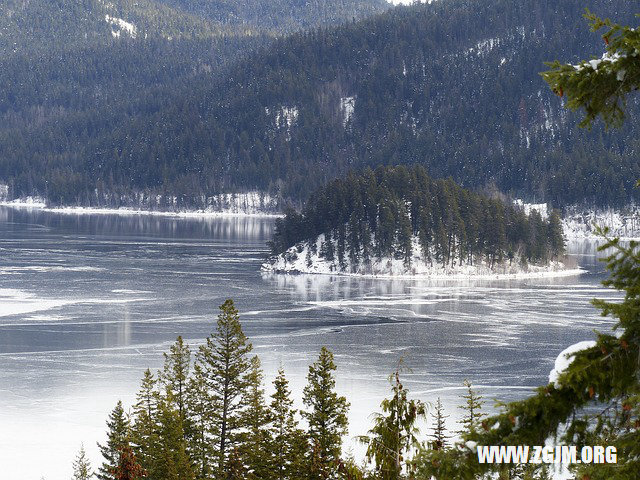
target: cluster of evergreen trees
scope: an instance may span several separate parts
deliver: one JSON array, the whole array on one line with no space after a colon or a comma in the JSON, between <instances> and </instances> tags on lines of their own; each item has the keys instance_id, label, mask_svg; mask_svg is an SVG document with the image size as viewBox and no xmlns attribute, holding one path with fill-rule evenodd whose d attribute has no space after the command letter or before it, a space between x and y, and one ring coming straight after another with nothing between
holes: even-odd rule
<instances>
[{"instance_id":1,"label":"cluster of evergreen trees","mask_svg":"<svg viewBox=\"0 0 640 480\"><path fill-rule=\"evenodd\" d=\"M344 457L342 450L343 439L347 432L349 402L335 392L335 367L332 353L323 347L316 362L309 367L308 382L303 391L304 410L298 412L294 409L288 382L281 367L273 383L274 391L269 400L265 398L259 357L250 355L252 347L242 331L238 313L230 299L220 307L216 330L196 352L194 363L188 346L180 336L165 355L164 367L156 376L146 369L132 413L127 414L120 400L107 419L107 442L100 447L104 462L94 474L83 446L73 464L74 480L86 480L95 477L101 480L250 480L359 480L398 480L415 468L409 458L420 448L440 450L451 447L444 411L440 399L431 415L434 426L427 442L421 440L417 421L427 419L427 407L421 400L410 399L400 380L401 364L391 378L392 395L381 403L381 412L374 415L371 431L357 439L367 446L366 457L373 467L358 466L352 457ZM480 410L483 402L466 381L466 391L461 433L473 431L484 414ZM305 429L299 423L298 416L303 418Z\"/></svg>"},{"instance_id":2,"label":"cluster of evergreen trees","mask_svg":"<svg viewBox=\"0 0 640 480\"><path fill-rule=\"evenodd\" d=\"M273 240L270 244L274 254L285 252L289 247L305 241L314 249L318 235L324 234L325 241L321 247L321 256L342 266L346 265L346 258L351 266L369 263L372 258L393 257L404 260L407 265L411 263L414 245L413 239L417 237L423 259L434 264L449 265L472 264L482 259L491 266L504 260L541 263L557 258L564 252L564 240L559 215L554 210L548 219L543 219L535 209L527 216L523 210L500 199L487 197L462 188L451 180L431 179L422 166L379 167L374 171L367 169L360 175L351 173L344 179L335 180L312 194L302 212L289 211L284 219L277 219Z\"/></svg>"},{"instance_id":3,"label":"cluster of evergreen trees","mask_svg":"<svg viewBox=\"0 0 640 480\"><path fill-rule=\"evenodd\" d=\"M285 374L281 368L273 384L275 391L268 401L265 397L260 360L250 355L252 348L241 328L238 313L230 299L221 306L216 330L197 351L192 363L190 350L180 336L165 357L164 368L155 377L150 370L146 371L131 416L126 414L120 401L111 413L108 422L108 441L100 447L105 460L97 475L100 480L138 479L142 475L122 476L121 472L137 468L147 479L164 480L217 479L273 479L332 478L340 467L342 438L347 430L347 401L335 392L333 355L323 347L316 363L309 367L308 384L304 390L303 400L306 409L300 413L308 425L306 431L300 428Z\"/></svg>"},{"instance_id":4,"label":"cluster of evergreen trees","mask_svg":"<svg viewBox=\"0 0 640 480\"><path fill-rule=\"evenodd\" d=\"M94 204L134 192L185 197L185 207L203 195L257 188L301 203L309 192L353 168L391 164L421 163L436 177L449 177L471 188L495 183L501 191L563 206L569 204L623 205L638 197L632 181L640 176L638 133L632 124L619 131L590 135L580 131L539 76L544 61L559 55L571 60L593 50L594 40L582 27L583 1L480 2L460 0L395 8L386 13L338 27L324 28L276 40L265 30L250 28L250 35L208 19L199 36L191 33L194 23L178 28L184 18L210 8L224 10L231 2L164 1L175 8L175 27L163 24L162 8L144 18L122 0L121 16L141 24L138 38L111 39L108 24L96 15L106 41L96 45L94 30L82 31L83 12L74 15L79 32L41 43L43 52L35 57L28 46L39 42L19 41L20 49L0 56L0 180L10 185L12 196L40 194L54 202ZM630 2L592 0L589 7L604 14L631 15ZM292 0L275 7L281 12L298 11L298 3ZM145 40L141 29L145 23L157 26ZM292 121L283 121L282 109L298 112ZM31 1L26 8L50 3ZM362 12L374 4L362 1Z\"/></svg>"}]
</instances>

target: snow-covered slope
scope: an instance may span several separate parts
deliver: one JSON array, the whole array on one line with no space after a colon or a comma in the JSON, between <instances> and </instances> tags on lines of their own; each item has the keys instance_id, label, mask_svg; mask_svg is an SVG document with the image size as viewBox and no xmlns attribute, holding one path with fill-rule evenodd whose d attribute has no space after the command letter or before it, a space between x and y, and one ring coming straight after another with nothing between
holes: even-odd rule
<instances>
[{"instance_id":1,"label":"snow-covered slope","mask_svg":"<svg viewBox=\"0 0 640 480\"><path fill-rule=\"evenodd\" d=\"M327 248L322 246L326 241L324 233L313 242L304 242L290 248L282 254L272 257L262 265L262 271L276 273L299 273L390 277L412 277L417 276L440 277L497 277L514 278L573 275L581 273L581 269L569 268L563 262L553 261L544 266L523 265L516 261L511 262L507 261L494 265L492 269L486 261L475 262L473 265L465 264L444 265L424 259L417 236L413 238L413 254L409 264L402 259L390 257L377 258L372 255L368 264L362 261L354 262L346 255L341 266L337 258L330 262L319 253ZM334 251L338 248L334 240Z\"/></svg>"},{"instance_id":2,"label":"snow-covered slope","mask_svg":"<svg viewBox=\"0 0 640 480\"><path fill-rule=\"evenodd\" d=\"M574 208L568 209L563 218L563 227L566 238L570 240L592 239L597 237L595 230L596 225L609 228L609 235L623 239L640 239L640 207L636 206L631 206L623 209L608 209L604 210L598 209L586 210Z\"/></svg>"}]
</instances>

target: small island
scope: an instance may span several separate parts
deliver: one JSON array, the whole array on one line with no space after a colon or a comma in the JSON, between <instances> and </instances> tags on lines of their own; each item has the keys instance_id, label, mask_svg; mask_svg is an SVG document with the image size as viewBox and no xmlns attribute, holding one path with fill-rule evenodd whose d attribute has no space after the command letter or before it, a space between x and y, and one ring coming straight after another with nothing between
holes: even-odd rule
<instances>
[{"instance_id":1,"label":"small island","mask_svg":"<svg viewBox=\"0 0 640 480\"><path fill-rule=\"evenodd\" d=\"M564 240L560 216L556 210L544 219L536 209L527 214L521 206L515 205L502 195L483 195L461 187L451 179L431 179L423 167L394 166L366 170L360 174L351 173L344 179L337 179L313 193L302 211L288 210L285 217L277 220L273 239L270 243L272 255L262 267L262 271L278 273L307 273L384 276L537 276L575 274L576 270L569 269L564 258Z\"/></svg>"}]
</instances>

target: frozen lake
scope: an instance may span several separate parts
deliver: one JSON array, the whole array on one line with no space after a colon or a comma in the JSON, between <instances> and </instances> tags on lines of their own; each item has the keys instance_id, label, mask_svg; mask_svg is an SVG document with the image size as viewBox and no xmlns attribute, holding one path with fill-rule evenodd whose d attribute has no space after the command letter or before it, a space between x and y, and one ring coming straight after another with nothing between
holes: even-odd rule
<instances>
[{"instance_id":1,"label":"frozen lake","mask_svg":"<svg viewBox=\"0 0 640 480\"><path fill-rule=\"evenodd\" d=\"M71 477L71 463L82 441L96 464L99 459L96 441L103 441L107 414L119 399L131 406L144 369L161 367L162 354L179 334L195 345L210 333L219 306L227 297L235 300L246 332L262 360L268 383L283 364L299 403L308 365L324 344L336 353L338 388L352 403L350 435L364 434L369 427L369 416L388 392L387 377L401 357L412 370L404 382L413 394L429 402L441 396L451 417L449 427L454 430L461 384L465 378L476 384L491 406L493 398L505 400L524 397L531 387L544 383L558 353L571 343L592 338L592 329L606 330L610 324L588 303L592 297L612 298L616 293L601 287L602 265L597 262L594 244L572 244L570 250L587 272L581 276L545 279L476 281L383 280L319 276L264 276L259 271L273 227L273 219L235 217L196 219L150 216L74 215L0 207L0 464L7 479L65 480Z\"/></svg>"}]
</instances>

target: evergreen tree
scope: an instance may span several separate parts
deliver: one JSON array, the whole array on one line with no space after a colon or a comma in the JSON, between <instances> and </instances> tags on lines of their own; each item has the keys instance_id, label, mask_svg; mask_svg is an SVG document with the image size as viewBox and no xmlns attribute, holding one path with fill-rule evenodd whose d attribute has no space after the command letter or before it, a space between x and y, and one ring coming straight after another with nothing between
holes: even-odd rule
<instances>
[{"instance_id":1,"label":"evergreen tree","mask_svg":"<svg viewBox=\"0 0 640 480\"><path fill-rule=\"evenodd\" d=\"M153 443L146 447L146 454L151 460L150 465L147 469L147 479L152 480L194 480L195 478L190 459L187 453L187 448L180 413L172 407L173 402L170 398L160 401L157 407L157 425Z\"/></svg>"},{"instance_id":2,"label":"evergreen tree","mask_svg":"<svg viewBox=\"0 0 640 480\"><path fill-rule=\"evenodd\" d=\"M487 415L482 412L483 401L483 397L476 393L470 381L466 380L463 383L466 388L466 392L463 396L465 403L464 405L457 407L464 411L464 412L461 422L463 428L460 433L471 433L475 432L480 424L481 419Z\"/></svg>"},{"instance_id":3,"label":"evergreen tree","mask_svg":"<svg viewBox=\"0 0 640 480\"><path fill-rule=\"evenodd\" d=\"M559 212L557 210L553 210L550 215L549 220L549 225L548 227L549 231L547 236L552 256L556 258L564 253L565 249L563 229Z\"/></svg>"},{"instance_id":4,"label":"evergreen tree","mask_svg":"<svg viewBox=\"0 0 640 480\"><path fill-rule=\"evenodd\" d=\"M390 378L392 386L392 397L381 402L382 412L374 415L374 426L369 432L369 436L360 437L360 441L367 445L366 457L369 461L374 460L376 466L375 470L380 480L397 480L404 477L410 451L420 446L417 438L418 430L415 425L418 419L426 417L426 407L420 400L408 400L408 392L400 381L400 373L399 368Z\"/></svg>"},{"instance_id":5,"label":"evergreen tree","mask_svg":"<svg viewBox=\"0 0 640 480\"><path fill-rule=\"evenodd\" d=\"M345 397L338 396L335 390L335 383L334 372L336 368L332 354L326 347L322 347L317 361L309 367L308 382L304 389L303 396L303 403L309 409L301 413L308 423L308 434L312 449L310 467L312 478L325 480L333 477L338 468L342 446L342 436L346 434L348 423L347 414L349 405Z\"/></svg>"},{"instance_id":6,"label":"evergreen tree","mask_svg":"<svg viewBox=\"0 0 640 480\"><path fill-rule=\"evenodd\" d=\"M73 463L73 480L89 480L93 475L90 462L86 455L86 452L82 444L80 450Z\"/></svg>"},{"instance_id":7,"label":"evergreen tree","mask_svg":"<svg viewBox=\"0 0 640 480\"><path fill-rule=\"evenodd\" d=\"M447 441L450 437L448 436L445 422L449 415L445 415L444 412L440 397L438 397L436 402L435 411L431 416L434 422L431 445L434 450L439 450L447 448Z\"/></svg>"},{"instance_id":8,"label":"evergreen tree","mask_svg":"<svg viewBox=\"0 0 640 480\"><path fill-rule=\"evenodd\" d=\"M238 447L242 425L243 400L248 386L247 380L250 364L247 357L253 348L242 331L238 311L230 299L221 304L215 332L206 339L206 343L199 348L196 361L200 366L205 381L209 404L207 434L209 441L214 442L215 454L215 466L218 476L225 477L229 474L228 458L230 453Z\"/></svg>"},{"instance_id":9,"label":"evergreen tree","mask_svg":"<svg viewBox=\"0 0 640 480\"><path fill-rule=\"evenodd\" d=\"M255 356L250 359L250 367L247 376L247 390L243 401L245 405L242 415L242 422L245 432L241 447L238 450L248 470L247 479L268 479L270 463L266 453L269 442L269 432L267 428L269 421L269 412L266 406L262 382L263 376L259 358Z\"/></svg>"},{"instance_id":10,"label":"evergreen tree","mask_svg":"<svg viewBox=\"0 0 640 480\"><path fill-rule=\"evenodd\" d=\"M137 395L137 401L133 408L133 424L131 430L131 437L138 461L143 468L149 472L155 472L154 462L156 460L152 454L153 446L159 442L157 431L157 418L158 404L160 400L159 394L156 389L157 381L149 369L145 370L140 389Z\"/></svg>"},{"instance_id":11,"label":"evergreen tree","mask_svg":"<svg viewBox=\"0 0 640 480\"><path fill-rule=\"evenodd\" d=\"M98 445L104 460L96 475L99 480L114 480L113 469L117 467L121 448L129 445L130 427L129 420L123 409L122 401L118 401L112 412L111 412L107 421L107 441L105 445Z\"/></svg>"},{"instance_id":12,"label":"evergreen tree","mask_svg":"<svg viewBox=\"0 0 640 480\"><path fill-rule=\"evenodd\" d=\"M308 448L308 442L303 431L299 429L295 416L296 411L292 408L293 402L284 371L281 367L273 383L275 390L271 398L270 413L271 422L269 426L268 460L270 464L270 478L274 480L296 480L302 478L308 473L305 468L304 457Z\"/></svg>"},{"instance_id":13,"label":"evergreen tree","mask_svg":"<svg viewBox=\"0 0 640 480\"><path fill-rule=\"evenodd\" d=\"M211 478L216 462L214 455L215 450L210 433L215 427L215 421L211 414L210 397L204 372L200 364L196 363L193 368L193 372L187 383L186 398L186 404L187 420L190 427L187 436L187 449L193 464L193 470L197 479L202 480Z\"/></svg>"},{"instance_id":14,"label":"evergreen tree","mask_svg":"<svg viewBox=\"0 0 640 480\"><path fill-rule=\"evenodd\" d=\"M189 375L191 355L189 345L185 344L182 337L178 336L176 342L171 346L168 354L164 352L164 365L161 373L159 379L163 386L165 391L174 403L184 424L186 417L186 388Z\"/></svg>"}]
</instances>

